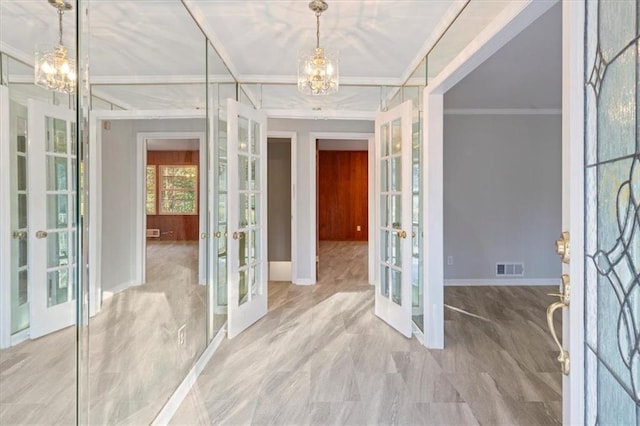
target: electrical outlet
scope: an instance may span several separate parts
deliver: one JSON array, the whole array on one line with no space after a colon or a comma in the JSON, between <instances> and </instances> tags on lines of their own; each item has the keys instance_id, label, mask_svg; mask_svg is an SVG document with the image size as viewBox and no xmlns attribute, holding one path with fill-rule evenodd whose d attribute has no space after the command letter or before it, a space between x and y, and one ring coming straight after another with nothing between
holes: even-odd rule
<instances>
[{"instance_id":1,"label":"electrical outlet","mask_svg":"<svg viewBox=\"0 0 640 426\"><path fill-rule=\"evenodd\" d=\"M452 264L453 266L454 262L453 256L448 256L447 259L447 265L451 266Z\"/></svg>"},{"instance_id":2,"label":"electrical outlet","mask_svg":"<svg viewBox=\"0 0 640 426\"><path fill-rule=\"evenodd\" d=\"M178 342L179 346L184 346L186 343L186 324L185 324L181 326L178 331Z\"/></svg>"},{"instance_id":3,"label":"electrical outlet","mask_svg":"<svg viewBox=\"0 0 640 426\"><path fill-rule=\"evenodd\" d=\"M361 230L361 226L359 225L356 226L356 231L360 232Z\"/></svg>"}]
</instances>

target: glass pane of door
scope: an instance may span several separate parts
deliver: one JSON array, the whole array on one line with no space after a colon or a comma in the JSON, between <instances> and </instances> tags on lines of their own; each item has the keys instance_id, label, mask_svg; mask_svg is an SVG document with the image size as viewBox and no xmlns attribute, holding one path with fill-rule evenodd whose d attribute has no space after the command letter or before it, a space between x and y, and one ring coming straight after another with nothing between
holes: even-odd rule
<instances>
[{"instance_id":1,"label":"glass pane of door","mask_svg":"<svg viewBox=\"0 0 640 426\"><path fill-rule=\"evenodd\" d=\"M376 198L378 205L379 219L378 224L380 239L378 260L380 271L380 278L377 286L375 306L376 314L406 336L411 337L411 292L412 256L411 243L412 226L411 157L412 149L411 126L412 103L407 102L387 112L380 113L376 120L376 138L378 145L376 162L379 177Z\"/></svg>"},{"instance_id":2,"label":"glass pane of door","mask_svg":"<svg viewBox=\"0 0 640 426\"><path fill-rule=\"evenodd\" d=\"M586 424L640 424L640 149L637 131L637 105L640 94L636 79L640 72L637 32L638 1L622 0L614 2L587 2L585 93L586 219L585 246L587 257L585 265L585 299Z\"/></svg>"},{"instance_id":3,"label":"glass pane of door","mask_svg":"<svg viewBox=\"0 0 640 426\"><path fill-rule=\"evenodd\" d=\"M266 194L264 182L266 178L266 115L229 99L228 108L228 168L236 171L228 174L228 212L229 234L227 246L231 255L228 266L228 336L232 338L267 313L267 260L266 239L263 235L267 221L266 210Z\"/></svg>"}]
</instances>

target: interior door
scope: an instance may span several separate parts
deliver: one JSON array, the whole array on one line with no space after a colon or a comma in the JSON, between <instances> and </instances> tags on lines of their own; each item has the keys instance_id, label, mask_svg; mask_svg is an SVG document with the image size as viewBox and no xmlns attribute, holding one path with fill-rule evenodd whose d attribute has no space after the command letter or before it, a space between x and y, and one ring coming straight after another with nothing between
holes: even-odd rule
<instances>
[{"instance_id":1,"label":"interior door","mask_svg":"<svg viewBox=\"0 0 640 426\"><path fill-rule=\"evenodd\" d=\"M376 119L376 174L378 178L376 184L376 208L378 213L377 226L379 242L376 262L380 271L379 278L376 282L375 305L375 314L408 338L412 336L411 262L412 190L411 178L412 174L412 136L411 132L412 116L412 102L408 101L391 110L379 113Z\"/></svg>"},{"instance_id":2,"label":"interior door","mask_svg":"<svg viewBox=\"0 0 640 426\"><path fill-rule=\"evenodd\" d=\"M76 176L76 129L74 112L68 109L30 100L28 104L28 171L29 263L28 290L30 297L30 337L35 338L74 324L75 314L75 278Z\"/></svg>"},{"instance_id":3,"label":"interior door","mask_svg":"<svg viewBox=\"0 0 640 426\"><path fill-rule=\"evenodd\" d=\"M267 313L267 209L266 172L267 166L266 143L266 115L230 99L228 103L228 195L229 199L228 216L228 337L233 338Z\"/></svg>"}]
</instances>

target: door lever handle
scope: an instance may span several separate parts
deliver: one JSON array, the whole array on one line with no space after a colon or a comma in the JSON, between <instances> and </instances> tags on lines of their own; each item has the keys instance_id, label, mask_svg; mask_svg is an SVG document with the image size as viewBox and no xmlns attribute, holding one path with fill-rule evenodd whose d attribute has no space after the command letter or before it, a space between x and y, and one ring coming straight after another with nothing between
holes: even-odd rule
<instances>
[{"instance_id":1,"label":"door lever handle","mask_svg":"<svg viewBox=\"0 0 640 426\"><path fill-rule=\"evenodd\" d=\"M15 231L12 233L12 237L15 239L23 240L26 239L27 235L27 232L25 231Z\"/></svg>"},{"instance_id":2,"label":"door lever handle","mask_svg":"<svg viewBox=\"0 0 640 426\"><path fill-rule=\"evenodd\" d=\"M552 337L558 348L559 348L560 352L557 358L561 365L561 370L564 375L569 375L570 367L570 363L569 352L564 349L558 338L553 321L553 316L556 310L569 306L562 301L558 301L548 306L546 315L547 319L547 323Z\"/></svg>"}]
</instances>

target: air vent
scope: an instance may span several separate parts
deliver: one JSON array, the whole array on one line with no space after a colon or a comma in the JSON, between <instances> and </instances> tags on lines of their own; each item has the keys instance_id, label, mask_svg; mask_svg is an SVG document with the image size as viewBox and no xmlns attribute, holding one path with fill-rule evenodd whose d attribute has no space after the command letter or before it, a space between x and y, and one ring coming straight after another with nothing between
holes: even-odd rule
<instances>
[{"instance_id":1,"label":"air vent","mask_svg":"<svg viewBox=\"0 0 640 426\"><path fill-rule=\"evenodd\" d=\"M512 277L519 276L524 276L524 262L502 262L496 264L496 276Z\"/></svg>"},{"instance_id":2,"label":"air vent","mask_svg":"<svg viewBox=\"0 0 640 426\"><path fill-rule=\"evenodd\" d=\"M149 238L159 238L160 236L160 230L158 229L147 229L146 232L146 236Z\"/></svg>"}]
</instances>

